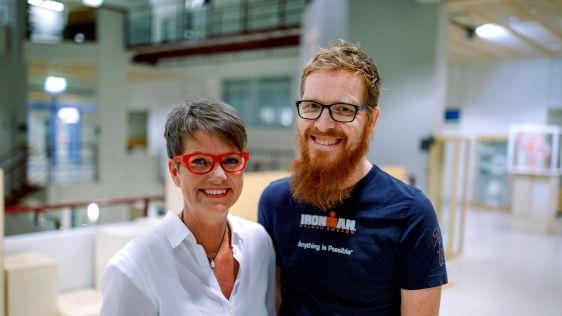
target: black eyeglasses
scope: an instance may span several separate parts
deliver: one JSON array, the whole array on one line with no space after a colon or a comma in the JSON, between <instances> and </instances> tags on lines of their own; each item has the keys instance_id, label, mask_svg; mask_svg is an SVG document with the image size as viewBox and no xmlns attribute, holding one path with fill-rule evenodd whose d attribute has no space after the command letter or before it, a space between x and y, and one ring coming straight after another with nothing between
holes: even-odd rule
<instances>
[{"instance_id":1,"label":"black eyeglasses","mask_svg":"<svg viewBox=\"0 0 562 316\"><path fill-rule=\"evenodd\" d=\"M319 118L325 108L327 108L332 119L337 122L348 123L354 120L359 110L366 110L370 107L363 105L357 105L340 102L332 104L326 105L316 101L304 100L296 101L296 105L298 112L298 114L301 118L309 120L315 120Z\"/></svg>"}]
</instances>

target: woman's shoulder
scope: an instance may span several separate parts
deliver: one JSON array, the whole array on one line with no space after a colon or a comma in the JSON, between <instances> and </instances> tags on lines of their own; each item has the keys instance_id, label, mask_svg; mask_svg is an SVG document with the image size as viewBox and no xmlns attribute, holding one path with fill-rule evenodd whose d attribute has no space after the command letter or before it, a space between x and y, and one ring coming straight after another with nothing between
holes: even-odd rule
<instances>
[{"instance_id":1,"label":"woman's shoulder","mask_svg":"<svg viewBox=\"0 0 562 316\"><path fill-rule=\"evenodd\" d=\"M118 267L122 270L130 270L132 269L136 270L140 268L140 263L144 266L151 263L154 258L160 256L162 252L168 248L165 243L166 239L163 233L157 228L156 228L135 238L129 242L112 257L110 263Z\"/></svg>"},{"instance_id":2,"label":"woman's shoulder","mask_svg":"<svg viewBox=\"0 0 562 316\"><path fill-rule=\"evenodd\" d=\"M235 215L229 214L229 221L236 226L234 229L235 233L236 231L244 237L264 239L269 239L269 236L263 226L258 223Z\"/></svg>"}]
</instances>

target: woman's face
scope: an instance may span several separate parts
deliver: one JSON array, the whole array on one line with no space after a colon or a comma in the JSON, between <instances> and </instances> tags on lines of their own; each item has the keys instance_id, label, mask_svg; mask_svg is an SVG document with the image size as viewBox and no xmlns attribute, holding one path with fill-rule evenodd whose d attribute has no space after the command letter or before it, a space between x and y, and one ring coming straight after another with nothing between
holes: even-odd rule
<instances>
[{"instance_id":1,"label":"woman's face","mask_svg":"<svg viewBox=\"0 0 562 316\"><path fill-rule=\"evenodd\" d=\"M237 200L241 193L243 184L243 171L233 172L226 172L218 162L213 166L210 172L203 174L195 174L189 171L185 165L177 163L170 159L168 162L169 171L176 186L181 189L183 195L184 209L188 215L198 217L201 219L215 219L221 215L226 215L229 209ZM236 147L230 144L226 143L218 137L202 132L195 132L193 137L185 141L183 154L203 153L206 154L217 155L229 152L235 152L239 151Z\"/></svg>"}]
</instances>

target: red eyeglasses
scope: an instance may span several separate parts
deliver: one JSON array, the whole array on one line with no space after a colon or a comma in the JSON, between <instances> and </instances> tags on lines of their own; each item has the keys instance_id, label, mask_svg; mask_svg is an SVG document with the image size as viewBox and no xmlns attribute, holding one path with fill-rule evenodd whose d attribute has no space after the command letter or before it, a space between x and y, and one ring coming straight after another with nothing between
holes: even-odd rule
<instances>
[{"instance_id":1,"label":"red eyeglasses","mask_svg":"<svg viewBox=\"0 0 562 316\"><path fill-rule=\"evenodd\" d=\"M241 171L245 168L250 156L246 150L241 152L229 152L217 155L208 154L206 153L197 153L174 156L173 160L182 164L191 172L195 174L205 174L213 170L216 163L219 163L225 172L231 173Z\"/></svg>"}]
</instances>

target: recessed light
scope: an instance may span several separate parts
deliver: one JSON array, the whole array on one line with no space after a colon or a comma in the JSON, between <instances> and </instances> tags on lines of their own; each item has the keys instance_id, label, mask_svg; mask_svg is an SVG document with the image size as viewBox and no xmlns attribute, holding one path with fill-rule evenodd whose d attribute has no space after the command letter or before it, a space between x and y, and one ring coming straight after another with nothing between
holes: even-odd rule
<instances>
[{"instance_id":1,"label":"recessed light","mask_svg":"<svg viewBox=\"0 0 562 316\"><path fill-rule=\"evenodd\" d=\"M487 39L492 39L505 36L509 33L508 32L503 26L497 24L491 23L487 24L485 24L480 26L476 28L476 35L482 38Z\"/></svg>"}]
</instances>

